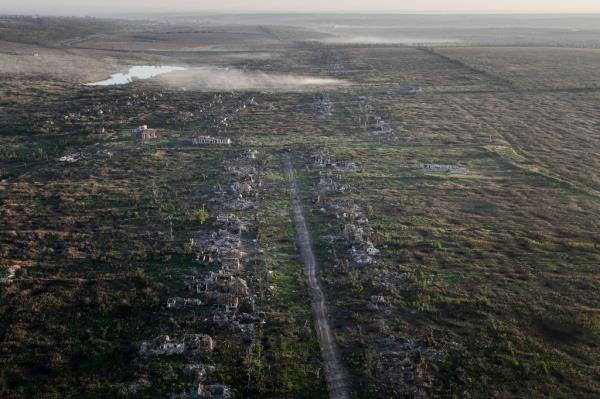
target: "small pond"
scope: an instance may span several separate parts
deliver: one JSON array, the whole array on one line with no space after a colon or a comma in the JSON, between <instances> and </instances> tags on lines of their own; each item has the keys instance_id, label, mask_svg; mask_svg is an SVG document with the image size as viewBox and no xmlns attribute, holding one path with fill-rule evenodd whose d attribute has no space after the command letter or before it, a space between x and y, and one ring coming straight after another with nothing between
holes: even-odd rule
<instances>
[{"instance_id":1,"label":"small pond","mask_svg":"<svg viewBox=\"0 0 600 399\"><path fill-rule=\"evenodd\" d=\"M88 86L99 86L122 85L130 83L135 79L148 79L163 74L175 71L186 70L182 67L168 66L132 66L127 73L120 73L114 74L108 79L97 82L87 83Z\"/></svg>"}]
</instances>

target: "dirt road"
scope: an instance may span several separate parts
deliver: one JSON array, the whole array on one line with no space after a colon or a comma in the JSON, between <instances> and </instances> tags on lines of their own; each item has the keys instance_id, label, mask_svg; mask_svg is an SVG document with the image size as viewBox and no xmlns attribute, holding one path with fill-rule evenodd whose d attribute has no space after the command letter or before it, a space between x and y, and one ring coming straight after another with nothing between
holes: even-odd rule
<instances>
[{"instance_id":1,"label":"dirt road","mask_svg":"<svg viewBox=\"0 0 600 399\"><path fill-rule=\"evenodd\" d=\"M302 204L299 196L296 178L291 161L290 156L286 155L283 160L286 176L288 180L297 236L297 241L305 267L311 293L313 313L320 345L330 399L349 399L349 385L346 372L341 362L334 336L331 330L324 293L318 275L318 269L316 260L313 250L311 237L304 217Z\"/></svg>"}]
</instances>

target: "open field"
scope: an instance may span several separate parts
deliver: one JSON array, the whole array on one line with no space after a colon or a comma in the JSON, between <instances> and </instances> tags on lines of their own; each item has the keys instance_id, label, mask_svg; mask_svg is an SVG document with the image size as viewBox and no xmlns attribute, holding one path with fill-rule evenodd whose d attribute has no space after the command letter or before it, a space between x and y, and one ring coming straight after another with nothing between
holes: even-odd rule
<instances>
[{"instance_id":1,"label":"open field","mask_svg":"<svg viewBox=\"0 0 600 399\"><path fill-rule=\"evenodd\" d=\"M381 16L380 26L357 27L352 16L339 17L337 33L316 17L303 29L283 17L254 15L235 22L224 16L214 21L174 18L156 22L0 17L0 398L165 398L203 386L223 385L236 398L336 398L328 389L327 341L318 329L327 324L339 354L336 370L347 379L350 398L600 398L600 273L600 92L597 85L599 54L592 44L599 34L586 19L575 48L570 19L543 43L546 21L530 34L498 35L507 28L477 26L480 40L472 45L443 42L464 36L451 17L445 28L405 27L413 36L433 39L426 43L402 43L382 40L398 21ZM84 86L136 65L181 65L187 70L119 86ZM315 287L305 269L306 253L312 254L326 314L316 323ZM214 345L178 352L168 346L197 335L210 336ZM131 134L141 124L150 126L147 140ZM362 30L380 41L357 41ZM36 32L21 44L22 31ZM175 352L162 354L158 341ZM198 71L210 83L200 86ZM298 181L289 186L290 171Z\"/></svg>"}]
</instances>

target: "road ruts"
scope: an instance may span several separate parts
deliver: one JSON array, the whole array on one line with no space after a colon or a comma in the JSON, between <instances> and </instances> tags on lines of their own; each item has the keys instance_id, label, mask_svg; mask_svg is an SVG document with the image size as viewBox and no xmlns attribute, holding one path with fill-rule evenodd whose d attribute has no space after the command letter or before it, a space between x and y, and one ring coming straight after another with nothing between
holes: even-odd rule
<instances>
[{"instance_id":1,"label":"road ruts","mask_svg":"<svg viewBox=\"0 0 600 399\"><path fill-rule=\"evenodd\" d=\"M283 159L285 173L288 181L295 223L297 241L305 267L311 294L313 312L325 371L325 375L330 399L349 399L349 384L347 374L341 362L334 336L329 321L325 296L319 279L317 263L313 250L311 237L305 220L295 175L291 161L290 156L286 155Z\"/></svg>"}]
</instances>

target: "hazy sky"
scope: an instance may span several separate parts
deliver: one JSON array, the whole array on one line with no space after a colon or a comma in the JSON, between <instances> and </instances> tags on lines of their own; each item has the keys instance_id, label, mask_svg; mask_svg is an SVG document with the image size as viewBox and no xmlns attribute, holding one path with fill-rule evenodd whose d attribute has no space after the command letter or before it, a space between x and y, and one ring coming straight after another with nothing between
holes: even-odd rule
<instances>
[{"instance_id":1,"label":"hazy sky","mask_svg":"<svg viewBox=\"0 0 600 399\"><path fill-rule=\"evenodd\" d=\"M600 13L600 0L433 0L275 0L79 0L0 0L0 13L58 14L69 15L85 15L127 12L137 12L220 11L252 11L257 12L264 11L287 12L310 11L383 11L408 12L499 12Z\"/></svg>"}]
</instances>

